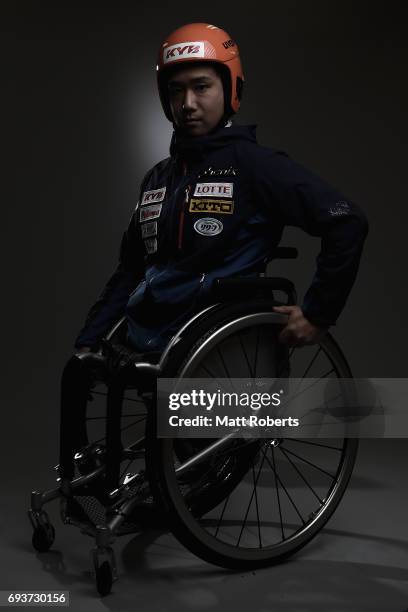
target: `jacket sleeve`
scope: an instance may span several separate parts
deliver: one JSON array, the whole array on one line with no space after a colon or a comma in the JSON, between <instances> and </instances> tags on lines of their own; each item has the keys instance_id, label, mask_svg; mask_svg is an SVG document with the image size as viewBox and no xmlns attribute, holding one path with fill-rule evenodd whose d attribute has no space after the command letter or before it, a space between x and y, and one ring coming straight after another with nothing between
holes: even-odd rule
<instances>
[{"instance_id":1,"label":"jacket sleeve","mask_svg":"<svg viewBox=\"0 0 408 612\"><path fill-rule=\"evenodd\" d=\"M132 215L129 225L123 236L120 248L119 261L115 271L108 281L105 287L95 303L89 311L84 325L77 337L75 343L76 348L83 346L95 347L103 337L124 314L130 293L134 290L144 275L144 251L141 238L138 233L135 221L137 213L137 206L135 211Z\"/></svg>"},{"instance_id":2,"label":"jacket sleeve","mask_svg":"<svg viewBox=\"0 0 408 612\"><path fill-rule=\"evenodd\" d=\"M254 186L255 196L261 205L271 223L299 227L311 235L321 238L321 249L316 259L316 270L310 286L305 295L301 307L305 317L315 324L328 326L335 324L346 302L356 277L364 242L368 232L368 223L365 215L359 207L319 177L290 158L286 153L260 148L261 152L257 155L254 172Z\"/></svg>"}]
</instances>

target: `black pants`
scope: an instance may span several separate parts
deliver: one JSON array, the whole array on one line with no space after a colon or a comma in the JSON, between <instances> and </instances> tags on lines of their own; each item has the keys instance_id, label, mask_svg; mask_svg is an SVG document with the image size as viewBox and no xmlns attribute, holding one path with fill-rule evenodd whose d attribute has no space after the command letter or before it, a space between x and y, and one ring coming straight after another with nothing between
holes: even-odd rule
<instances>
[{"instance_id":1,"label":"black pants","mask_svg":"<svg viewBox=\"0 0 408 612\"><path fill-rule=\"evenodd\" d=\"M89 443L86 424L88 396L95 382L104 382L107 386L106 417L106 447L104 485L111 490L118 486L122 450L121 429L121 422L123 398L127 383L131 382L133 386L143 389L146 385L146 381L139 380L133 364L137 361L157 361L161 353L140 354L128 351L126 354L113 350L109 357L94 356L91 352L81 357L74 356L69 359L63 371L61 383L60 448L60 474L62 478L71 480L75 473L74 454Z\"/></svg>"},{"instance_id":2,"label":"black pants","mask_svg":"<svg viewBox=\"0 0 408 612\"><path fill-rule=\"evenodd\" d=\"M94 382L98 377L103 378L105 373L102 362L98 372L97 364L91 359L87 358L82 359L76 356L72 356L65 365L62 376L61 383L60 441L60 475L64 478L72 479L74 475L74 454L88 444L86 425L86 416L88 397Z\"/></svg>"}]
</instances>

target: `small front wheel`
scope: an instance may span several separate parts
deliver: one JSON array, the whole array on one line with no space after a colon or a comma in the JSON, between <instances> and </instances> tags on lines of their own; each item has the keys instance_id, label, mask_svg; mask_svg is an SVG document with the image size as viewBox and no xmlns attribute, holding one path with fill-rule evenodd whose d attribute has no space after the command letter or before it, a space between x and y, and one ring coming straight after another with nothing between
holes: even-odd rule
<instances>
[{"instance_id":1,"label":"small front wheel","mask_svg":"<svg viewBox=\"0 0 408 612\"><path fill-rule=\"evenodd\" d=\"M99 566L95 566L96 587L99 594L102 596L108 595L111 591L112 587L113 579L112 569L110 563L106 560Z\"/></svg>"},{"instance_id":2,"label":"small front wheel","mask_svg":"<svg viewBox=\"0 0 408 612\"><path fill-rule=\"evenodd\" d=\"M45 552L49 550L53 543L55 538L55 530L52 524L49 524L45 526L40 524L34 530L32 537L32 544L35 550L39 552Z\"/></svg>"}]
</instances>

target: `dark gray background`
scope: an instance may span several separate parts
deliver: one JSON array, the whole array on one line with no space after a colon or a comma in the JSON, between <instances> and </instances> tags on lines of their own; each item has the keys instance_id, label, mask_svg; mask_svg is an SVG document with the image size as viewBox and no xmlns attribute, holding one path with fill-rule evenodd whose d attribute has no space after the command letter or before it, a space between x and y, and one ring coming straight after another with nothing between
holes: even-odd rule
<instances>
[{"instance_id":1,"label":"dark gray background","mask_svg":"<svg viewBox=\"0 0 408 612\"><path fill-rule=\"evenodd\" d=\"M1 8L3 76L3 141L5 145L2 254L3 426L3 492L12 478L20 493L51 484L49 466L57 461L58 389L60 372L87 310L115 265L121 236L136 202L139 182L149 166L167 155L172 128L161 112L155 85L155 65L159 42L170 30L190 21L205 21L226 28L239 43L246 79L243 106L237 119L241 123L257 123L260 143L282 149L333 184L364 209L371 225L356 285L334 333L346 353L356 376L406 377L407 308L406 257L407 208L405 198L406 183L407 35L403 3L295 1L237 4L229 1L200 4L181 1L170 3L81 3L15 2ZM272 264L271 273L291 276L302 294L311 279L319 243L294 229L287 229L282 244L299 246L302 255L298 261ZM22 511L16 496L15 513Z\"/></svg>"}]
</instances>

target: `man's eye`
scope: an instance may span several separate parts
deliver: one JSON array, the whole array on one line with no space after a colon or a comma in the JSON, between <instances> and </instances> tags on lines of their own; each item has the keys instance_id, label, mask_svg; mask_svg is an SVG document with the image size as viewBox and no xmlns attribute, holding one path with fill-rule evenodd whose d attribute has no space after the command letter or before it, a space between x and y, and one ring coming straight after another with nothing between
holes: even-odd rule
<instances>
[{"instance_id":1,"label":"man's eye","mask_svg":"<svg viewBox=\"0 0 408 612\"><path fill-rule=\"evenodd\" d=\"M196 84L196 89L201 92L206 90L208 87L208 85L206 84L198 84L197 86Z\"/></svg>"}]
</instances>

